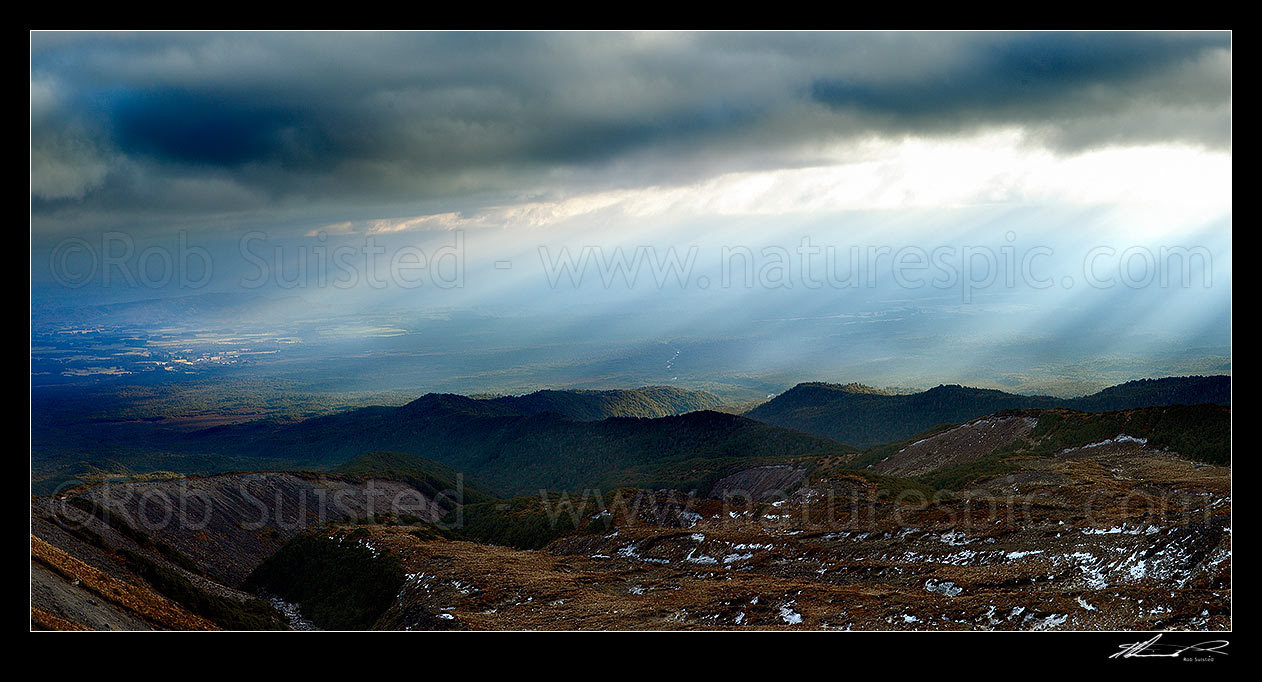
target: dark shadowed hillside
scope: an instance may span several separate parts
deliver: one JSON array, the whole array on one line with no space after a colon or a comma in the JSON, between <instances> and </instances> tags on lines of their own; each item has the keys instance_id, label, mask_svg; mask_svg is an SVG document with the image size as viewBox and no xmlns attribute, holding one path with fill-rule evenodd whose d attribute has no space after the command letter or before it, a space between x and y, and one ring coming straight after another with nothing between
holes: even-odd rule
<instances>
[{"instance_id":1,"label":"dark shadowed hillside","mask_svg":"<svg viewBox=\"0 0 1262 682\"><path fill-rule=\"evenodd\" d=\"M792 456L848 455L856 449L821 437L768 425L740 416L708 411L654 419L623 417L594 421L579 421L550 412L531 415L511 414L502 404L452 395L427 395L402 407L363 409L287 425L253 424L222 427L192 434L182 447L200 452L229 452L266 461L282 460L309 467L336 466L372 451L394 451L429 458L475 479L497 495L532 494L540 489L571 490L592 486L633 485L707 486L736 466L759 462L760 458Z\"/></svg>"},{"instance_id":2,"label":"dark shadowed hillside","mask_svg":"<svg viewBox=\"0 0 1262 682\"><path fill-rule=\"evenodd\" d=\"M1065 407L1082 411L1111 411L1156 406L1210 404L1231 406L1231 378L1227 376L1195 376L1137 380L1104 389L1097 393L1065 401Z\"/></svg>"},{"instance_id":3,"label":"dark shadowed hillside","mask_svg":"<svg viewBox=\"0 0 1262 682\"><path fill-rule=\"evenodd\" d=\"M481 491L477 483L441 464L418 456L395 452L375 451L358 457L335 468L333 472L356 475L362 478L382 478L404 482L430 499L437 500L444 504L468 504L491 501L493 497Z\"/></svg>"},{"instance_id":4,"label":"dark shadowed hillside","mask_svg":"<svg viewBox=\"0 0 1262 682\"><path fill-rule=\"evenodd\" d=\"M906 395L892 395L865 386L816 383L801 384L752 410L745 415L769 424L787 427L863 447L905 438L942 423L958 423L1007 409L1052 408L1058 407L1093 412L1169 405L1210 403L1230 406L1230 376L1197 376L1134 381L1109 388L1092 395L1069 399L1061 399L1045 396L1023 396L1000 391L956 386L939 386L924 392Z\"/></svg>"},{"instance_id":5,"label":"dark shadowed hillside","mask_svg":"<svg viewBox=\"0 0 1262 682\"><path fill-rule=\"evenodd\" d=\"M486 399L491 403L505 407L518 414L556 413L581 421L596 421L611 417L661 417L708 409L718 409L724 402L712 393L664 386L652 386L634 389L598 390L543 390L520 396L506 396Z\"/></svg>"}]
</instances>

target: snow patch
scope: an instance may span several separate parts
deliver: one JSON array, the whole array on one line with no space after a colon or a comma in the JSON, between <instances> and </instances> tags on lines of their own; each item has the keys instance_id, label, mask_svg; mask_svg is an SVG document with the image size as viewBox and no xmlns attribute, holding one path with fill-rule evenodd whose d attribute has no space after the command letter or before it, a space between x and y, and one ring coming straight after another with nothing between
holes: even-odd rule
<instances>
[{"instance_id":1,"label":"snow patch","mask_svg":"<svg viewBox=\"0 0 1262 682\"><path fill-rule=\"evenodd\" d=\"M779 614L783 622L792 625L801 623L803 619L801 614L794 611L793 609L794 603L790 603L779 608Z\"/></svg>"},{"instance_id":2,"label":"snow patch","mask_svg":"<svg viewBox=\"0 0 1262 682\"><path fill-rule=\"evenodd\" d=\"M939 582L934 579L930 579L925 582L924 588L929 592L941 594L948 597L955 597L962 593L963 589L959 587L952 581L947 581Z\"/></svg>"}]
</instances>

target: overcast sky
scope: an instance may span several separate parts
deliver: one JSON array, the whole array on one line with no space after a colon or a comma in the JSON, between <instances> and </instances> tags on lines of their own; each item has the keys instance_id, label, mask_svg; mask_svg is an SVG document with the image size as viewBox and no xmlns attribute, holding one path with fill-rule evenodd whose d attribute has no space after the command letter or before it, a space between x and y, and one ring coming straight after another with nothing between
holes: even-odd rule
<instances>
[{"instance_id":1,"label":"overcast sky","mask_svg":"<svg viewBox=\"0 0 1262 682\"><path fill-rule=\"evenodd\" d=\"M961 380L1042 390L1027 377L1072 378L1081 387L1141 376L1229 369L1232 205L1230 33L450 33L33 33L31 39L32 299L77 305L221 291L260 293L338 304L350 311L463 309L514 319L542 347L579 341L605 349L682 339L755 339L720 364L729 372L793 371L800 377L920 384ZM352 263L351 287L329 286L322 277L337 249L380 245L390 258L419 247L431 258L454 249L464 258L459 287L437 287L434 267L424 288L372 285L367 257ZM648 272L624 287L609 271L558 268L558 254L592 249L597 259L693 257L686 276L673 279ZM194 288L166 277L140 288L111 275L157 265L160 274L185 244L206 248L215 276ZM797 261L786 278L775 259L809 241L843 283L820 287ZM753 284L725 284L730 246L749 249ZM909 282L895 269L892 255L918 249L912 264L933 260L930 276ZM426 353L433 338L418 333L407 341ZM556 345L555 366L571 362L564 345ZM176 270L197 270L177 255Z\"/></svg>"},{"instance_id":2,"label":"overcast sky","mask_svg":"<svg viewBox=\"0 0 1262 682\"><path fill-rule=\"evenodd\" d=\"M1170 197L1170 183L1197 194L1208 172L1220 181L1230 158L1230 35L1223 33L712 33L702 34L546 33L84 34L33 33L31 56L31 191L35 241L108 229L229 229L244 224L291 228L298 234L323 228L364 231L464 220L495 225L536 224L615 204L634 214L687 210L710 214L731 210L754 212L891 208L1003 200L1119 202L1149 192L1167 202L1222 205L1221 197ZM1154 177L1082 183L1084 157L1116 171L1143 170ZM775 192L751 193L749 182ZM873 163L883 182L871 185Z\"/></svg>"}]
</instances>

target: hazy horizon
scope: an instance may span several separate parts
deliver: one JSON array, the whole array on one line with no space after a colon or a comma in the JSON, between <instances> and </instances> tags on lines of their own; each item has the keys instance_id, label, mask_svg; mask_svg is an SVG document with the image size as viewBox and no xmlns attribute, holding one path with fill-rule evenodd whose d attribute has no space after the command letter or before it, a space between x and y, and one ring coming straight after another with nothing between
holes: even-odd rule
<instances>
[{"instance_id":1,"label":"hazy horizon","mask_svg":"<svg viewBox=\"0 0 1262 682\"><path fill-rule=\"evenodd\" d=\"M44 33L31 35L32 383L171 383L250 376L296 392L519 392L539 388L681 385L749 399L808 380L916 388L948 382L1068 397L1137 378L1231 372L1231 53L1228 33L333 33Z\"/></svg>"}]
</instances>

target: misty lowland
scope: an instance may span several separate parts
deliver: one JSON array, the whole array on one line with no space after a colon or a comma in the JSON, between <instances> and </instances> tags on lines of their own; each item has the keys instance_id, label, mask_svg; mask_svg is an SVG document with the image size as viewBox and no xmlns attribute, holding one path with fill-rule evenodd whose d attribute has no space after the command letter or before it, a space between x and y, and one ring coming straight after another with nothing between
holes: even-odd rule
<instances>
[{"instance_id":1,"label":"misty lowland","mask_svg":"<svg viewBox=\"0 0 1262 682\"><path fill-rule=\"evenodd\" d=\"M30 620L31 630L468 631L504 630L1231 631L1232 617L1231 33L1215 32L149 32L31 31Z\"/></svg>"},{"instance_id":2,"label":"misty lowland","mask_svg":"<svg viewBox=\"0 0 1262 682\"><path fill-rule=\"evenodd\" d=\"M48 628L419 629L637 629L744 627L874 629L1211 629L1230 625L1230 377L1194 376L1131 381L1078 397L1032 396L954 385L901 393L857 384L804 382L763 400L733 402L712 392L664 385L619 389L556 389L504 395L425 394L400 404L339 408L311 397L245 414L230 409L251 394L248 371L234 381L172 385L95 384L86 396L65 383L34 390L32 622ZM193 393L200 399L174 415L170 400Z\"/></svg>"}]
</instances>

